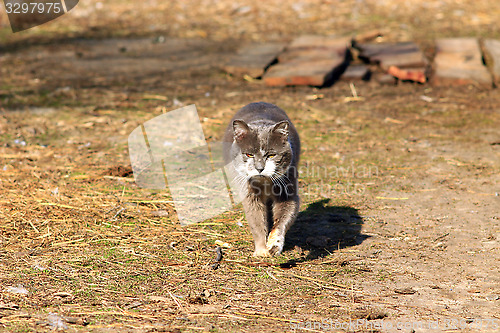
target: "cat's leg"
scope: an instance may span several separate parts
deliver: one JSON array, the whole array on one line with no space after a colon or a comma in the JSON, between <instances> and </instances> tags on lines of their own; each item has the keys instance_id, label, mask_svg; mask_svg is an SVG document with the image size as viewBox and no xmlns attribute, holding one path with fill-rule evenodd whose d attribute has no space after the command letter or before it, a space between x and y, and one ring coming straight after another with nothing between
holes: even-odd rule
<instances>
[{"instance_id":1,"label":"cat's leg","mask_svg":"<svg viewBox=\"0 0 500 333\"><path fill-rule=\"evenodd\" d=\"M242 202L243 206L250 229L253 236L255 248L253 255L256 256L270 256L268 249L266 247L266 240L268 231L267 212L266 205L261 202L257 197L247 196Z\"/></svg>"},{"instance_id":2,"label":"cat's leg","mask_svg":"<svg viewBox=\"0 0 500 333\"><path fill-rule=\"evenodd\" d=\"M279 255L282 251L284 246L285 234L296 219L298 214L300 204L298 196L295 196L286 201L275 202L273 208L274 223L271 231L269 234L266 247L270 254L274 256Z\"/></svg>"}]
</instances>

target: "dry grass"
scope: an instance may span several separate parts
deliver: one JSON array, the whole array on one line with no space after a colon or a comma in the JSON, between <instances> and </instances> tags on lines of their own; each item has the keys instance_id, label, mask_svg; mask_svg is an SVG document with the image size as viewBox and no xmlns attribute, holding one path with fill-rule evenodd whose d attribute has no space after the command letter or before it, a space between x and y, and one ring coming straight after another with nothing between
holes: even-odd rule
<instances>
[{"instance_id":1,"label":"dry grass","mask_svg":"<svg viewBox=\"0 0 500 333\"><path fill-rule=\"evenodd\" d=\"M19 332L51 331L66 326L68 331L119 332L165 331L170 332L265 332L290 331L299 324L308 331L323 331L318 327L305 327L307 322L363 320L393 322L465 319L471 331L480 319L499 320L498 189L500 169L498 137L500 98L497 91L468 87L450 89L408 84L389 86L360 82L353 85L359 98L353 98L353 87L344 81L320 92L313 88L268 89L257 81L247 82L223 74L216 65L245 40L288 39L296 34L313 32L346 34L386 28L386 40L417 39L424 47L436 36L474 35L498 38L498 5L465 1L425 1L415 5L404 1L288 2L284 4L218 1L202 7L198 1L143 2L140 9L129 1L108 1L97 10L95 0L78 4L79 9L48 26L13 36L3 29L1 40L6 51L0 59L0 330ZM197 105L208 142L219 139L227 121L240 106L259 99L273 102L286 109L299 130L303 142L301 183L302 205L300 217L288 235L284 253L279 257L261 261L252 258L252 239L240 208L199 224L183 227L178 224L168 191L149 191L136 186L130 173L126 141L129 133L138 125L181 103ZM67 51L82 48L72 37L134 36L164 35L176 53L164 61L172 66L161 72L150 71L146 63L157 55L127 55L131 65L144 60L144 72L125 69L123 73L103 62L87 70L83 61L91 61L94 47L107 50L105 42L91 41L82 59L68 60ZM222 246L223 258L215 270L216 247ZM187 46L171 37L190 38ZM366 325L357 331L371 331Z\"/></svg>"}]
</instances>

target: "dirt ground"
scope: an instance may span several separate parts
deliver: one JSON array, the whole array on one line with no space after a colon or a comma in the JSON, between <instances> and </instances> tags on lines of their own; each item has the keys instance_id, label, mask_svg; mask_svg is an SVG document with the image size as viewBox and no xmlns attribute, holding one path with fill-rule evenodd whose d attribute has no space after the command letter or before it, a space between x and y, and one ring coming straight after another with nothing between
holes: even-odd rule
<instances>
[{"instance_id":1,"label":"dirt ground","mask_svg":"<svg viewBox=\"0 0 500 333\"><path fill-rule=\"evenodd\" d=\"M500 91L472 86L443 88L405 83L394 85L341 81L326 89L307 87L267 88L258 80L245 80L225 74L220 68L239 46L251 41L286 41L303 33L351 35L379 29L384 31L383 41L416 40L431 57L434 37L465 36L500 38L500 3L468 1L287 1L164 1L81 1L72 12L49 24L12 35L4 11L0 10L0 166L0 332L40 332L58 330L77 332L436 332L442 331L499 332L500 326ZM184 227L179 224L168 191L153 191L136 187L131 172L126 138L139 124L183 105L196 104L208 143L218 141L233 113L248 102L269 101L285 109L299 131L303 147L301 158L301 214L288 234L283 255L260 261L252 257L252 241L241 207L204 222ZM215 248L222 243L223 259L214 270Z\"/></svg>"}]
</instances>

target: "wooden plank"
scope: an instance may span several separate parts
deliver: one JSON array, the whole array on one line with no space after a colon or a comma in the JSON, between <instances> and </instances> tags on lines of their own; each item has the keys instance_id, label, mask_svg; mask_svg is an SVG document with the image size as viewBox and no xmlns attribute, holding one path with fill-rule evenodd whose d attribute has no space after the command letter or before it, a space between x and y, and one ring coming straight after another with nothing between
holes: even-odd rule
<instances>
[{"instance_id":1,"label":"wooden plank","mask_svg":"<svg viewBox=\"0 0 500 333\"><path fill-rule=\"evenodd\" d=\"M488 39L484 41L483 46L485 59L487 64L492 72L494 80L497 86L500 84L500 40Z\"/></svg>"},{"instance_id":2,"label":"wooden plank","mask_svg":"<svg viewBox=\"0 0 500 333\"><path fill-rule=\"evenodd\" d=\"M267 67L274 62L285 47L285 43L265 43L263 44L255 44L247 45L241 48L234 57L232 57L228 64L224 66L224 70L229 73L238 76L248 75L254 78L258 78L262 76Z\"/></svg>"},{"instance_id":3,"label":"wooden plank","mask_svg":"<svg viewBox=\"0 0 500 333\"><path fill-rule=\"evenodd\" d=\"M345 63L343 59L337 58L335 59L328 59L308 61L292 62L284 63L273 66L268 70L264 76L264 81L267 86L294 86L298 85L321 86L331 83L336 77L340 76L341 72L343 71L342 66Z\"/></svg>"},{"instance_id":4,"label":"wooden plank","mask_svg":"<svg viewBox=\"0 0 500 333\"><path fill-rule=\"evenodd\" d=\"M341 76L340 80L348 81L361 80L368 80L370 76L370 71L367 65L350 65Z\"/></svg>"},{"instance_id":5,"label":"wooden plank","mask_svg":"<svg viewBox=\"0 0 500 333\"><path fill-rule=\"evenodd\" d=\"M298 49L313 48L325 48L335 50L341 50L351 43L351 38L347 37L330 36L308 35L303 35L293 40L287 47L287 51Z\"/></svg>"},{"instance_id":6,"label":"wooden plank","mask_svg":"<svg viewBox=\"0 0 500 333\"><path fill-rule=\"evenodd\" d=\"M378 64L382 69L387 70L392 66L395 66L399 68L413 68L424 67L427 65L427 61L424 55L418 46L418 45L412 42L404 42L402 43L378 43L380 44L373 43L359 44L356 46L360 51L359 57L373 64Z\"/></svg>"},{"instance_id":7,"label":"wooden plank","mask_svg":"<svg viewBox=\"0 0 500 333\"><path fill-rule=\"evenodd\" d=\"M279 57L279 63L269 68L269 69L263 77L265 84L269 86L284 86L299 85L322 86L329 85L340 76L347 66L348 62L348 46L350 43L350 38L344 37L338 37L316 36L309 35L299 37L294 40L288 45L286 49Z\"/></svg>"},{"instance_id":8,"label":"wooden plank","mask_svg":"<svg viewBox=\"0 0 500 333\"><path fill-rule=\"evenodd\" d=\"M476 38L445 38L436 40L436 54L433 65L434 73L432 79L432 83L437 86L442 86L465 85L472 84L487 87L492 87L492 79L489 72L482 62L482 55L479 43Z\"/></svg>"}]
</instances>

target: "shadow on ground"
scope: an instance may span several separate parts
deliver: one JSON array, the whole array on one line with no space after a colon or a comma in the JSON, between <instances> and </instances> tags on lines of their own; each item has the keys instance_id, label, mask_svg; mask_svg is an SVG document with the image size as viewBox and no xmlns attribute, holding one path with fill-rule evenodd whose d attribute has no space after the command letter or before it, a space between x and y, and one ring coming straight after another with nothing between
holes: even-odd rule
<instances>
[{"instance_id":1,"label":"shadow on ground","mask_svg":"<svg viewBox=\"0 0 500 333\"><path fill-rule=\"evenodd\" d=\"M332 206L328 205L330 199L324 199L311 203L304 211L300 213L296 221L287 234L284 251L290 250L296 247L300 247L304 251L308 252L307 256L296 261L307 261L312 260L326 256L339 249L361 244L366 239L371 236L362 235L361 231L363 220L359 215L357 209L347 206Z\"/></svg>"}]
</instances>

